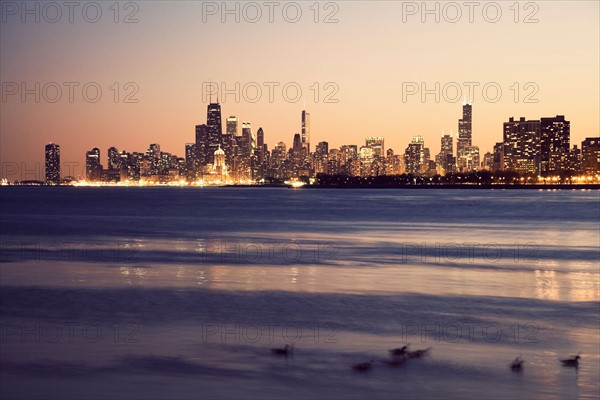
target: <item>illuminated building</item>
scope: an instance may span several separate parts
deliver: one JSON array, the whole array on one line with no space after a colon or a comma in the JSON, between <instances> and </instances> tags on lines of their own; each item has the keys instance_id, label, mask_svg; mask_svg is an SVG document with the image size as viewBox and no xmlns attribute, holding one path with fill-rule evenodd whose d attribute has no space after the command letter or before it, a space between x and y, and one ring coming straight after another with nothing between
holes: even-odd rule
<instances>
[{"instance_id":1,"label":"illuminated building","mask_svg":"<svg viewBox=\"0 0 600 400\"><path fill-rule=\"evenodd\" d=\"M314 164L315 173L328 173L328 165L329 145L327 141L322 141L317 144L314 156L314 160L315 160Z\"/></svg>"},{"instance_id":2,"label":"illuminated building","mask_svg":"<svg viewBox=\"0 0 600 400\"><path fill-rule=\"evenodd\" d=\"M100 151L98 148L94 148L86 153L86 179L89 181L100 181L102 178L102 173L103 167L100 162Z\"/></svg>"},{"instance_id":3,"label":"illuminated building","mask_svg":"<svg viewBox=\"0 0 600 400\"><path fill-rule=\"evenodd\" d=\"M508 122L503 123L504 131L504 170L514 171L524 175L539 175L540 155L540 120L527 120L522 117L516 122L512 116Z\"/></svg>"},{"instance_id":4,"label":"illuminated building","mask_svg":"<svg viewBox=\"0 0 600 400\"><path fill-rule=\"evenodd\" d=\"M503 142L499 142L494 145L493 158L493 166L492 171L503 171L504 169L504 144Z\"/></svg>"},{"instance_id":5,"label":"illuminated building","mask_svg":"<svg viewBox=\"0 0 600 400\"><path fill-rule=\"evenodd\" d=\"M60 184L60 146L57 144L50 143L45 146L45 182L48 184Z\"/></svg>"},{"instance_id":6,"label":"illuminated building","mask_svg":"<svg viewBox=\"0 0 600 400\"><path fill-rule=\"evenodd\" d=\"M600 174L600 137L591 137L586 139L582 141L581 150L581 156L582 160L581 167L582 172L588 175Z\"/></svg>"},{"instance_id":7,"label":"illuminated building","mask_svg":"<svg viewBox=\"0 0 600 400\"><path fill-rule=\"evenodd\" d=\"M365 145L373 150L373 155L372 160L371 171L372 175L377 176L385 174L385 156L384 137L366 137L365 141Z\"/></svg>"},{"instance_id":8,"label":"illuminated building","mask_svg":"<svg viewBox=\"0 0 600 400\"><path fill-rule=\"evenodd\" d=\"M463 103L463 111L462 117L458 122L457 154L456 158L458 165L458 170L462 172L462 169L466 167L465 148L472 145L472 105L469 103Z\"/></svg>"},{"instance_id":9,"label":"illuminated building","mask_svg":"<svg viewBox=\"0 0 600 400\"><path fill-rule=\"evenodd\" d=\"M359 153L360 165L360 176L365 177L372 176L374 175L373 170L374 157L375 153L372 147L366 146L362 146Z\"/></svg>"},{"instance_id":10,"label":"illuminated building","mask_svg":"<svg viewBox=\"0 0 600 400\"><path fill-rule=\"evenodd\" d=\"M301 138L302 146L306 149L306 153L310 153L310 114L304 110L302 111L301 126Z\"/></svg>"},{"instance_id":11,"label":"illuminated building","mask_svg":"<svg viewBox=\"0 0 600 400\"><path fill-rule=\"evenodd\" d=\"M442 134L441 139L441 148L440 153L436 154L435 160L437 164L438 169L438 173L442 175L448 173L455 171L456 160L453 154L453 140L452 133L448 134Z\"/></svg>"},{"instance_id":12,"label":"illuminated building","mask_svg":"<svg viewBox=\"0 0 600 400\"><path fill-rule=\"evenodd\" d=\"M570 121L566 121L564 116L559 116L548 118L541 118L540 123L540 171L542 175L558 173L567 168L570 149Z\"/></svg>"},{"instance_id":13,"label":"illuminated building","mask_svg":"<svg viewBox=\"0 0 600 400\"><path fill-rule=\"evenodd\" d=\"M464 169L467 171L475 171L480 169L480 161L479 146L467 146L464 150L464 156L465 162Z\"/></svg>"},{"instance_id":14,"label":"illuminated building","mask_svg":"<svg viewBox=\"0 0 600 400\"><path fill-rule=\"evenodd\" d=\"M424 141L422 136L414 136L411 142L406 149L404 155L405 172L411 174L419 174L421 170L422 161L424 154Z\"/></svg>"}]
</instances>

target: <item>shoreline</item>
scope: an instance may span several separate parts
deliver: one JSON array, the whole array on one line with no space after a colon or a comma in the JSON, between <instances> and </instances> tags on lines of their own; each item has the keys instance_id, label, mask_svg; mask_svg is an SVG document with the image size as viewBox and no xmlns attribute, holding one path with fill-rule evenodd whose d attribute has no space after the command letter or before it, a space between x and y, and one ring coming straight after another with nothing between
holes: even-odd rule
<instances>
[{"instance_id":1,"label":"shoreline","mask_svg":"<svg viewBox=\"0 0 600 400\"><path fill-rule=\"evenodd\" d=\"M179 186L171 185L129 186L111 185L89 186L82 186L86 188L175 188L179 189L186 188L196 188L200 189L207 188L269 188L304 189L412 189L425 189L429 190L442 189L469 190L469 189L482 190L600 190L600 184L529 184L525 185L517 184L447 184L415 185L404 185L390 186L362 184L360 185L351 184L343 185L306 185L297 187L287 184L273 184L255 185L245 184L243 185L200 186L184 185ZM72 185L5 185L1 188L25 188L40 187L51 188L74 188L79 187Z\"/></svg>"}]
</instances>

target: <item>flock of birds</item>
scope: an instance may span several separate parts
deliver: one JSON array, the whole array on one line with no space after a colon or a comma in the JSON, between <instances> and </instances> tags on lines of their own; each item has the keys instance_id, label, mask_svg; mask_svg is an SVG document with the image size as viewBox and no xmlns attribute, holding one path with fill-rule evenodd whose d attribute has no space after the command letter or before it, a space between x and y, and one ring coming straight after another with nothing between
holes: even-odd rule
<instances>
[{"instance_id":1,"label":"flock of birds","mask_svg":"<svg viewBox=\"0 0 600 400\"><path fill-rule=\"evenodd\" d=\"M419 359L429 354L431 347L412 351L409 349L410 343L401 347L388 350L390 358L381 362L391 367L398 367L402 365L409 359ZM290 345L286 344L283 348L277 348L271 349L272 354L280 356L284 356L293 355L294 345ZM564 367L573 367L577 369L579 366L580 354L568 358L559 360ZM352 365L351 367L354 371L361 372L368 372L373 366L374 360L373 360ZM515 372L519 372L523 371L525 360L519 356L514 359L510 365L510 369Z\"/></svg>"}]
</instances>

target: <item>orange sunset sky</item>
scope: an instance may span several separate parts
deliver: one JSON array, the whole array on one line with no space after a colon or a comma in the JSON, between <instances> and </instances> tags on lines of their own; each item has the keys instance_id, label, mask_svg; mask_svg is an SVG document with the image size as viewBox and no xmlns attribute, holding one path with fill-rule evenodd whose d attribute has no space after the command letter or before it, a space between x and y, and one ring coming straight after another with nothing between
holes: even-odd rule
<instances>
[{"instance_id":1,"label":"orange sunset sky","mask_svg":"<svg viewBox=\"0 0 600 400\"><path fill-rule=\"evenodd\" d=\"M502 14L497 23L485 21L482 2L474 11L472 24L468 19L468 8L461 6L462 17L455 24L445 20L454 18L454 11L440 2L440 22L436 23L432 14L422 23L420 10L409 16L406 2L341 1L332 3L297 2L303 14L296 24L283 18L283 1L274 9L274 22L269 22L268 8L258 1L263 17L253 24L254 10L240 2L240 23L236 23L232 14L223 24L220 13L207 15L207 2L179 2L137 1L134 7L119 2L118 24L110 2L101 3L102 16L97 23L86 22L80 9L74 11L74 22L69 22L66 7L57 23L44 20L56 17L49 8L37 23L30 15L24 23L18 10L3 8L0 39L0 71L3 88L0 116L0 155L4 176L6 163L42 163L45 143L54 142L61 145L61 162L81 163L76 175L82 175L85 151L99 146L104 164L108 146L129 151L145 151L150 143L160 143L162 150L184 156L184 144L194 140L194 125L205 122L207 101L203 97L203 82L221 82L229 88L255 81L263 86L262 98L254 103L242 98L236 103L232 95L221 99L223 119L232 114L251 123L255 131L262 126L270 149L279 140L291 146L293 134L300 131L300 117L304 104L311 115L312 144L326 139L332 148L345 144L363 144L365 136L384 136L386 146L402 153L413 135L422 135L433 156L439 151L441 131L456 131L462 102L436 101L430 94L423 103L418 95L403 101L403 82L424 82L432 89L436 82L479 82L473 101L473 144L480 146L482 155L502 139L502 123L512 116L533 119L561 114L571 121L571 144L579 144L586 137L599 136L599 1L546 1L528 2L498 1ZM38 104L33 95L9 94L13 83L33 88L36 84L77 82L72 103L65 86L57 103L47 102L42 94ZM88 82L96 82L102 88L102 96L96 104L84 100L81 87ZM285 100L280 88L288 82L296 82L304 94L295 104ZM503 91L496 104L483 99L481 86L494 81ZM137 84L136 103L124 103L126 82ZM336 103L324 103L325 83L337 85ZM533 97L537 103L524 103L527 83L532 81L539 90ZM279 82L271 104L265 82ZM111 86L118 81L120 88L119 102L115 103ZM321 98L316 102L311 87L317 82ZM138 23L123 23L123 19L132 12ZM324 18L333 12L337 23L323 23ZM520 85L520 98L515 103L514 82ZM538 23L523 23L527 15ZM314 8L320 9L316 24ZM520 10L515 24L515 8ZM436 2L427 2L433 10Z\"/></svg>"}]
</instances>

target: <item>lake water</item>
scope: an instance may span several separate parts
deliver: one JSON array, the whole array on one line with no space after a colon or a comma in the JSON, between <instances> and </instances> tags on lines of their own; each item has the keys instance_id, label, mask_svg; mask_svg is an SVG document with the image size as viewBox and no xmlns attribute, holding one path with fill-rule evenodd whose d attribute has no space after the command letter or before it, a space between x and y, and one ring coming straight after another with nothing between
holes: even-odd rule
<instances>
[{"instance_id":1,"label":"lake water","mask_svg":"<svg viewBox=\"0 0 600 400\"><path fill-rule=\"evenodd\" d=\"M459 190L327 190L260 188L4 188L0 189L1 232L0 297L0 398L483 398L563 399L600 397L600 274L599 251L600 191ZM410 343L412 349L432 347L429 355L392 368L385 364L388 349ZM579 369L562 367L558 360L581 352ZM294 344L293 356L274 356L269 349ZM512 372L508 366L517 355L526 360L523 372ZM350 365L373 360L373 367L366 373L354 372Z\"/></svg>"}]
</instances>

